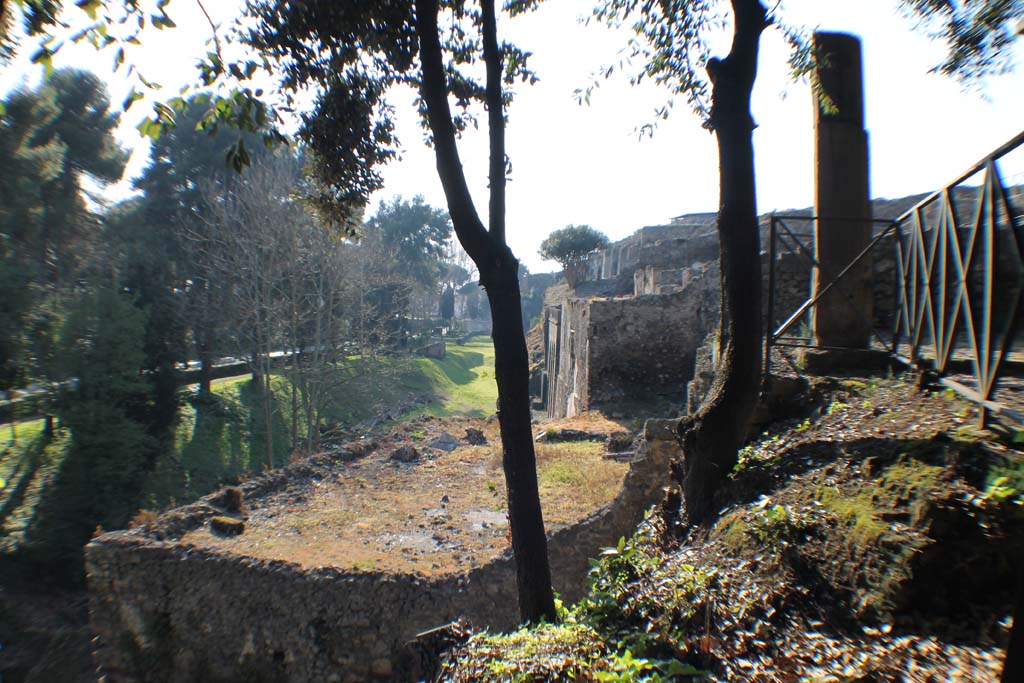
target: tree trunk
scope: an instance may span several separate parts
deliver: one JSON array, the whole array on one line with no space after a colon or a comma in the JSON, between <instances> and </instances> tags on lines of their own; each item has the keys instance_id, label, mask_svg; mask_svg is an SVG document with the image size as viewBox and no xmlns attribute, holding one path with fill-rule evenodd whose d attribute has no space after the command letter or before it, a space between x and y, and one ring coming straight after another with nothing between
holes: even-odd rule
<instances>
[{"instance_id":1,"label":"tree trunk","mask_svg":"<svg viewBox=\"0 0 1024 683\"><path fill-rule=\"evenodd\" d=\"M510 528L516 571L521 618L527 622L557 619L551 585L545 533L538 492L528 393L529 374L518 281L518 263L505 243L505 193L504 110L501 91L502 57L497 41L494 0L482 0L481 13L489 125L490 163L489 229L485 229L471 197L460 160L449 103L443 57L438 32L438 0L416 0L416 28L419 40L422 74L420 88L434 142L438 173L445 193L451 219L460 243L477 266L491 306L503 463L508 491Z\"/></svg>"},{"instance_id":2,"label":"tree trunk","mask_svg":"<svg viewBox=\"0 0 1024 683\"><path fill-rule=\"evenodd\" d=\"M212 353L207 343L200 344L199 353L200 370L199 377L199 395L203 397L209 397L212 393L212 385L213 367L214 361Z\"/></svg>"},{"instance_id":3,"label":"tree trunk","mask_svg":"<svg viewBox=\"0 0 1024 683\"><path fill-rule=\"evenodd\" d=\"M766 25L766 11L758 0L732 0L735 28L731 51L724 60L711 59L707 68L713 84L711 124L718 140L720 171L720 202L718 218L720 245L721 292L720 359L713 385L697 414L682 419L678 428L683 451L683 493L685 518L691 525L708 522L717 511L715 493L736 464L738 448L743 444L758 395L761 366L761 274L752 135L754 123L750 113L750 97L756 74L759 37Z\"/></svg>"},{"instance_id":4,"label":"tree trunk","mask_svg":"<svg viewBox=\"0 0 1024 683\"><path fill-rule=\"evenodd\" d=\"M556 621L546 538L539 495L530 411L528 353L523 333L518 278L518 262L506 248L500 267L483 283L489 300L493 323L492 336L495 353L495 373L498 389L498 414L503 451L503 466L507 488L512 545L516 565L520 612L525 621Z\"/></svg>"}]
</instances>

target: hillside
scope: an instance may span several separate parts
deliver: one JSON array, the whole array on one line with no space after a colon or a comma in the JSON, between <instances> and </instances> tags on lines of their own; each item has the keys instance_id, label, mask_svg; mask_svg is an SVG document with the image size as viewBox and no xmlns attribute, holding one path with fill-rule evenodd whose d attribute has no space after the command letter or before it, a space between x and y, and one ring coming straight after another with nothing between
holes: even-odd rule
<instances>
[{"instance_id":1,"label":"hillside","mask_svg":"<svg viewBox=\"0 0 1024 683\"><path fill-rule=\"evenodd\" d=\"M722 512L715 525L676 538L656 513L629 539L604 553L592 573L589 596L566 610L561 625L543 625L509 634L476 634L447 660L441 681L818 681L823 682L942 681L997 681L1001 668L1014 587L1013 560L1021 555L1023 469L1018 434L973 429L973 408L946 392L919 393L911 385L891 380L850 380L820 382L807 397L812 415L776 425L747 448L722 497Z\"/></svg>"}]
</instances>

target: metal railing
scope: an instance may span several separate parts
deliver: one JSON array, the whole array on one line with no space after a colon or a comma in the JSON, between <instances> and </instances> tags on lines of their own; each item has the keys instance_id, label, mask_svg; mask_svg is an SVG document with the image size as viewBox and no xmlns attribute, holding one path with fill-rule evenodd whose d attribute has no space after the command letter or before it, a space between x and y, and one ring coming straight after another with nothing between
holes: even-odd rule
<instances>
[{"instance_id":1,"label":"metal railing","mask_svg":"<svg viewBox=\"0 0 1024 683\"><path fill-rule=\"evenodd\" d=\"M804 234L791 228L790 223L802 222L812 225L820 217L813 215L785 215L771 214L769 226L769 244L768 297L766 312L765 358L768 359L772 347L819 348L838 350L861 350L836 347L828 347L815 344L810 333L800 336L788 334L848 273L870 255L885 238L899 228L892 220L872 219L873 224L884 226L869 243L834 279L808 298L775 328L775 313L777 305L778 256L780 244L792 253L800 255L810 269L819 267L813 243L809 245L804 240L809 238L813 240L814 234ZM859 317L866 314L847 297L837 297L836 301L844 303L850 315ZM889 351L895 351L890 342L871 325L873 337ZM851 222L864 223L863 219L828 218L834 222ZM768 364L766 359L765 369L767 373Z\"/></svg>"},{"instance_id":2,"label":"metal railing","mask_svg":"<svg viewBox=\"0 0 1024 683\"><path fill-rule=\"evenodd\" d=\"M767 374L771 349L777 346L820 348L810 335L796 336L787 333L856 266L875 252L888 236L895 242L894 320L889 331L871 325L874 341L884 350L907 365L930 370L944 384L980 405L982 424L991 413L1004 413L1021 422L1024 416L992 399L1015 345L1024 291L1024 191L1015 197L1004 182L998 162L1019 148L1024 153L1024 130L941 189L933 193L894 220L874 219L873 223L884 226L838 276L807 299L776 328L775 323L778 244L802 256L811 268L818 267L813 248L803 241L811 236L794 231L790 225L800 221L812 225L817 216L773 215L770 222L767 318L765 341L765 370ZM865 315L849 301L851 315ZM972 375L965 383L950 373ZM847 301L842 296L831 301Z\"/></svg>"},{"instance_id":3,"label":"metal railing","mask_svg":"<svg viewBox=\"0 0 1024 683\"><path fill-rule=\"evenodd\" d=\"M1024 131L977 163L951 183L922 201L898 218L900 233L897 258L900 284L896 328L908 341L895 354L906 363L929 366L947 385L980 405L983 423L991 412L1005 412L1006 407L991 400L1016 339L1024 279L1024 206L1014 200L1003 181L998 161L1024 145ZM963 369L966 360L973 387L946 376L952 371Z\"/></svg>"}]
</instances>

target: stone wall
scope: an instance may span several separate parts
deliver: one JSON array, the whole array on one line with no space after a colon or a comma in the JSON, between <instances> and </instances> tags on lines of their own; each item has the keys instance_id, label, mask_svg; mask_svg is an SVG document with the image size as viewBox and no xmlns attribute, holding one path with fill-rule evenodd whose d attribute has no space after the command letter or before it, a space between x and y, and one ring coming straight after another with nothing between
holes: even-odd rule
<instances>
[{"instance_id":1,"label":"stone wall","mask_svg":"<svg viewBox=\"0 0 1024 683\"><path fill-rule=\"evenodd\" d=\"M506 630L518 621L513 563L507 555L461 574L436 577L304 567L286 562L246 558L181 544L177 539L221 511L217 494L162 516L151 528L103 534L86 547L86 568L97 665L106 682L339 682L405 680L410 677L405 644L419 632L463 616L477 625ZM549 550L555 587L567 601L581 597L591 556L634 530L648 506L658 498L675 444L644 442L629 470L621 493L612 503L581 522L549 534ZM321 456L249 482L242 487L247 500L264 495L303 477L315 479L336 465L338 456Z\"/></svg>"},{"instance_id":2,"label":"stone wall","mask_svg":"<svg viewBox=\"0 0 1024 683\"><path fill-rule=\"evenodd\" d=\"M717 324L719 302L717 265L707 264L687 270L685 281L670 293L629 297L597 298L568 297L549 305L545 311L546 386L543 398L549 417L566 417L591 409L618 407L630 403L647 404L659 400L677 404L681 401L682 388L692 373L694 354L707 332Z\"/></svg>"}]
</instances>

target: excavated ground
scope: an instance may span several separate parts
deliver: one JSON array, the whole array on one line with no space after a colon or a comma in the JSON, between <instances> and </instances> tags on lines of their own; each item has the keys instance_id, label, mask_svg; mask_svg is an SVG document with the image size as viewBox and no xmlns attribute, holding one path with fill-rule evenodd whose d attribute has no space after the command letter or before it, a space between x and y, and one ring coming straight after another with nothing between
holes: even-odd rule
<instances>
[{"instance_id":1,"label":"excavated ground","mask_svg":"<svg viewBox=\"0 0 1024 683\"><path fill-rule=\"evenodd\" d=\"M676 539L656 515L630 543L607 556L588 598L570 612L565 624L504 636L477 636L450 658L442 679L451 681L522 680L578 681L615 680L623 671L662 676L694 666L712 681L871 683L892 682L998 681L1009 631L1012 596L1024 542L1024 457L1019 444L1024 434L1011 429L977 430L975 409L946 391L918 391L909 381L866 379L820 380L803 396L810 416L774 424L746 450L721 497L721 515L711 528L698 529Z\"/></svg>"},{"instance_id":2,"label":"excavated ground","mask_svg":"<svg viewBox=\"0 0 1024 683\"><path fill-rule=\"evenodd\" d=\"M398 426L359 445L366 456L340 464L328 477L296 481L285 489L246 503L242 515L245 532L236 536L219 535L207 524L184 535L179 542L255 558L285 560L308 567L327 566L419 573L429 575L460 571L486 562L509 549L506 497L497 419L424 417ZM616 498L629 466L607 452L610 434L630 434L624 425L594 415L544 425L537 448L539 482L547 527L553 529L580 521ZM547 431L556 436L565 428L580 431L581 440L548 442ZM477 430L486 442L471 444L467 438L467 430Z\"/></svg>"}]
</instances>

